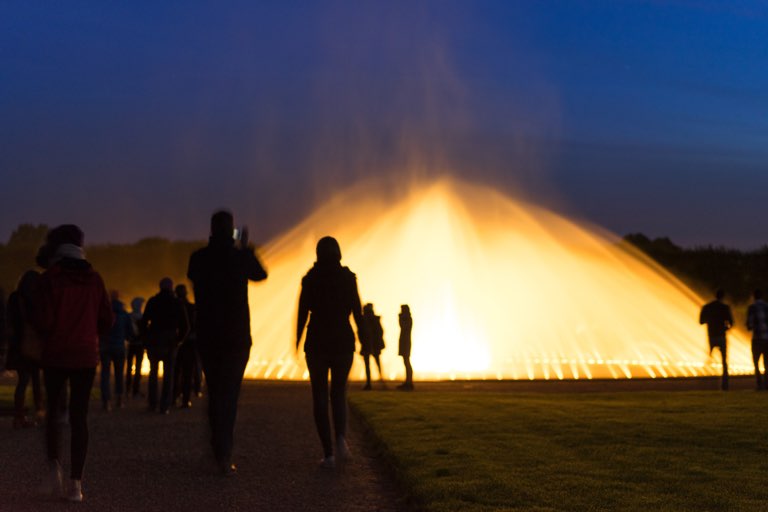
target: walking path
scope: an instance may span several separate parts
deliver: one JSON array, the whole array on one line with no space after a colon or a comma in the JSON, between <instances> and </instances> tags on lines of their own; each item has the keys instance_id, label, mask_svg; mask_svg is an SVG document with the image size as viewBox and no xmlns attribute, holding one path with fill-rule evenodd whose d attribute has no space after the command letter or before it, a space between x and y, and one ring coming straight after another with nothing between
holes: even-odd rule
<instances>
[{"instance_id":1,"label":"walking path","mask_svg":"<svg viewBox=\"0 0 768 512\"><path fill-rule=\"evenodd\" d=\"M382 464L362 438L361 428L353 418L350 422L349 443L354 456L352 461L334 470L321 469L318 465L322 452L313 424L309 383L246 382L242 392L236 432L234 461L240 470L235 477L225 477L212 473L213 461L209 449L203 399L198 399L191 409L176 409L166 416L146 412L144 401L129 402L125 408L108 413L102 411L98 400L91 400L90 425L90 445L83 483L85 500L82 504L72 504L41 495L36 489L46 469L42 427L19 430L12 430L10 417L0 417L0 511L74 510L87 511L286 511L391 512L406 508ZM63 444L65 476L68 466L68 430Z\"/></svg>"}]
</instances>

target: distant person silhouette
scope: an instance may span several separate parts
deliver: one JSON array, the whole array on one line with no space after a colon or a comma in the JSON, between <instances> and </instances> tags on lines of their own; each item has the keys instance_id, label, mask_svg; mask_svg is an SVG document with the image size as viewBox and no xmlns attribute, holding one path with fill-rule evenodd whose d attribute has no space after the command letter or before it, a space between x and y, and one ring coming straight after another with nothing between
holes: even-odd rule
<instances>
[{"instance_id":1,"label":"distant person silhouette","mask_svg":"<svg viewBox=\"0 0 768 512\"><path fill-rule=\"evenodd\" d=\"M147 354L150 364L150 371L148 381L148 410L155 411L158 407L161 414L169 414L173 398L174 364L178 345L188 333L188 322L185 309L175 296L173 290L173 283L170 278L166 277L159 282L160 292L148 300L142 319L142 330L145 334ZM160 400L158 405L159 363L163 364L162 390L160 394Z\"/></svg>"},{"instance_id":2,"label":"distant person silhouette","mask_svg":"<svg viewBox=\"0 0 768 512\"><path fill-rule=\"evenodd\" d=\"M377 366L380 380L384 383L384 379L380 359L380 354L385 346L383 336L383 330L380 316L375 314L373 304L369 303L364 306L362 315L365 326L364 335L361 339L361 354L365 363L366 383L363 390L371 390L371 380L370 357L373 358Z\"/></svg>"},{"instance_id":3,"label":"distant person silhouette","mask_svg":"<svg viewBox=\"0 0 768 512\"><path fill-rule=\"evenodd\" d=\"M124 304L120 301L118 292L114 289L110 294L112 309L115 320L113 325L108 334L100 339L101 376L100 381L102 404L104 411L112 411L112 399L110 387L110 366L114 371L115 407L123 408L123 371L126 355L126 341L130 340L133 335L133 328L131 318L125 309Z\"/></svg>"},{"instance_id":4,"label":"distant person silhouette","mask_svg":"<svg viewBox=\"0 0 768 512\"><path fill-rule=\"evenodd\" d=\"M81 482L88 444L87 412L96 369L99 360L99 338L109 332L113 322L112 308L102 278L85 259L83 249L83 232L76 225L61 225L49 231L45 244L38 253L37 261L46 269L40 279L38 329L43 339L42 363L47 399L46 428L47 453L50 466L49 492L62 493L62 474L59 445L61 425L58 414L68 381L70 394L69 417L71 448L71 485L67 498L71 501L82 501L83 497Z\"/></svg>"},{"instance_id":5,"label":"distant person silhouette","mask_svg":"<svg viewBox=\"0 0 768 512\"><path fill-rule=\"evenodd\" d=\"M312 390L314 420L323 447L324 457L321 462L322 467L333 468L335 463L329 415L329 389L328 376L330 371L330 397L337 452L341 459L349 458L350 454L346 439L347 400L346 395L348 377L355 351L355 336L349 321L350 314L354 318L359 334L364 328L360 301L355 274L341 264L341 252L338 242L329 235L319 240L316 247L317 260L301 281L301 291L299 300L296 339L296 350L298 351L306 324L309 319L304 349Z\"/></svg>"},{"instance_id":6,"label":"distant person silhouette","mask_svg":"<svg viewBox=\"0 0 768 512\"><path fill-rule=\"evenodd\" d=\"M41 275L37 271L29 270L21 278L17 288L9 297L7 306L9 327L9 343L6 364L6 370L16 370L18 376L14 396L14 413L13 428L19 428L33 426L44 417L43 400L40 376L40 360L42 353L42 340L34 325L34 320L37 314L36 303ZM32 382L33 397L36 413L34 420L27 418L25 406L27 387Z\"/></svg>"},{"instance_id":7,"label":"distant person silhouette","mask_svg":"<svg viewBox=\"0 0 768 512\"><path fill-rule=\"evenodd\" d=\"M753 294L754 302L749 307L747 313L747 326L748 330L752 331L752 353L756 379L756 390L766 390L766 385L765 379L759 368L759 361L762 356L764 366L768 366L768 304L762 300L763 294L760 289L756 289Z\"/></svg>"},{"instance_id":8,"label":"distant person silhouette","mask_svg":"<svg viewBox=\"0 0 768 512\"><path fill-rule=\"evenodd\" d=\"M414 390L413 382L413 371L410 360L411 346L411 335L413 322L409 306L407 305L401 305L401 310L399 316L399 321L400 331L398 353L403 359L406 373L405 378L405 382L398 387L399 390L410 391Z\"/></svg>"},{"instance_id":9,"label":"distant person silhouette","mask_svg":"<svg viewBox=\"0 0 768 512\"><path fill-rule=\"evenodd\" d=\"M7 358L8 342L7 329L8 331L7 322L7 305L5 292L4 288L0 287L0 372L5 371L5 363Z\"/></svg>"},{"instance_id":10,"label":"distant person silhouette","mask_svg":"<svg viewBox=\"0 0 768 512\"><path fill-rule=\"evenodd\" d=\"M702 307L700 314L699 323L707 325L710 350L710 356L714 349L718 348L721 356L723 369L721 386L723 390L728 390L729 386L729 378L727 360L727 346L726 333L734 324L731 308L723 302L725 294L723 290L719 289L715 293L716 298Z\"/></svg>"},{"instance_id":11,"label":"distant person silhouette","mask_svg":"<svg viewBox=\"0 0 768 512\"><path fill-rule=\"evenodd\" d=\"M208 389L208 413L211 432L211 443L219 471L225 475L235 474L237 469L232 460L237 405L244 372L249 358L251 345L250 314L248 299L248 282L266 280L267 274L255 254L254 246L248 244L248 232L244 227L240 232L240 241L235 240L234 219L229 211L217 211L211 218L211 235L207 246L193 253L190 258L187 276L193 284L197 317L197 334L198 348Z\"/></svg>"},{"instance_id":12,"label":"distant person silhouette","mask_svg":"<svg viewBox=\"0 0 768 512\"><path fill-rule=\"evenodd\" d=\"M186 312L189 323L189 333L178 349L175 382L174 399L181 395L181 407L186 408L191 407L191 396L193 379L196 369L198 357L197 353L196 316L195 305L188 300L188 293L185 285L180 284L175 287L175 295L184 307Z\"/></svg>"},{"instance_id":13,"label":"distant person silhouette","mask_svg":"<svg viewBox=\"0 0 768 512\"><path fill-rule=\"evenodd\" d=\"M129 340L127 351L126 378L125 394L134 398L140 397L141 368L144 360L144 337L141 331L142 308L145 301L143 297L134 297L131 302L131 310L130 315L132 326L132 335Z\"/></svg>"}]
</instances>

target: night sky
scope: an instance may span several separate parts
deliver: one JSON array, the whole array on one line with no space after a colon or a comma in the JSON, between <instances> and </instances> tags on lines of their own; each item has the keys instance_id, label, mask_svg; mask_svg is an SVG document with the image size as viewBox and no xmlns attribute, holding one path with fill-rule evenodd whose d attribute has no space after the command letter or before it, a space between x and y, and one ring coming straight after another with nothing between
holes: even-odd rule
<instances>
[{"instance_id":1,"label":"night sky","mask_svg":"<svg viewBox=\"0 0 768 512\"><path fill-rule=\"evenodd\" d=\"M123 2L0 2L0 240L5 241L18 223L78 223L85 229L87 242L131 242L147 236L205 239L210 212L219 207L232 208L238 223L248 223L256 242L264 242L286 229L344 187L372 175L404 180L451 174L525 196L572 217L590 220L620 235L633 232L670 237L680 245L726 245L750 250L768 244L768 8L765 2L653 1L363 1Z\"/></svg>"}]
</instances>

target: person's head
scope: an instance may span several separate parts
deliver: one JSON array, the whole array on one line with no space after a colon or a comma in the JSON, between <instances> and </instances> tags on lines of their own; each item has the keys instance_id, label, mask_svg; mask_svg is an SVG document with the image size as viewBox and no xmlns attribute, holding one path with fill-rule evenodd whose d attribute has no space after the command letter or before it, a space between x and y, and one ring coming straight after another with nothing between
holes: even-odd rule
<instances>
[{"instance_id":1,"label":"person's head","mask_svg":"<svg viewBox=\"0 0 768 512\"><path fill-rule=\"evenodd\" d=\"M159 282L159 287L161 291L166 291L173 292L173 283L172 279L168 277L163 277Z\"/></svg>"},{"instance_id":2,"label":"person's head","mask_svg":"<svg viewBox=\"0 0 768 512\"><path fill-rule=\"evenodd\" d=\"M120 295L118 290L112 289L114 290L110 290L109 294L112 301L117 301L120 299Z\"/></svg>"},{"instance_id":3,"label":"person's head","mask_svg":"<svg viewBox=\"0 0 768 512\"><path fill-rule=\"evenodd\" d=\"M232 238L234 231L234 219L232 213L226 210L219 210L214 213L211 218L210 231L211 229L211 236L215 238Z\"/></svg>"},{"instance_id":4,"label":"person's head","mask_svg":"<svg viewBox=\"0 0 768 512\"><path fill-rule=\"evenodd\" d=\"M136 297L132 299L131 303L132 311L139 313L142 311L143 304L144 302L144 298L140 297Z\"/></svg>"},{"instance_id":5,"label":"person's head","mask_svg":"<svg viewBox=\"0 0 768 512\"><path fill-rule=\"evenodd\" d=\"M63 245L72 245L82 248L84 244L84 233L79 227L73 224L66 224L55 227L47 232L45 244L39 249L35 259L38 266L47 269L50 265L55 256L58 249Z\"/></svg>"},{"instance_id":6,"label":"person's head","mask_svg":"<svg viewBox=\"0 0 768 512\"><path fill-rule=\"evenodd\" d=\"M336 263L340 263L341 259L341 252L340 247L336 239L330 236L325 236L318 241L316 249L317 262L323 264Z\"/></svg>"},{"instance_id":7,"label":"person's head","mask_svg":"<svg viewBox=\"0 0 768 512\"><path fill-rule=\"evenodd\" d=\"M175 294L178 298L182 299L186 299L188 294L186 286L183 284L178 284L175 288Z\"/></svg>"},{"instance_id":8,"label":"person's head","mask_svg":"<svg viewBox=\"0 0 768 512\"><path fill-rule=\"evenodd\" d=\"M755 289L753 293L754 300L761 300L763 297L763 293L761 289Z\"/></svg>"},{"instance_id":9,"label":"person's head","mask_svg":"<svg viewBox=\"0 0 768 512\"><path fill-rule=\"evenodd\" d=\"M410 315L410 310L409 305L405 304L404 304L402 305L401 306L401 311L403 314L407 314Z\"/></svg>"},{"instance_id":10,"label":"person's head","mask_svg":"<svg viewBox=\"0 0 768 512\"><path fill-rule=\"evenodd\" d=\"M724 299L725 295L725 291L722 289L717 289L715 293L715 295L716 299L720 301Z\"/></svg>"},{"instance_id":11,"label":"person's head","mask_svg":"<svg viewBox=\"0 0 768 512\"><path fill-rule=\"evenodd\" d=\"M366 313L372 314L374 311L374 305L371 303L366 303L363 308L363 312Z\"/></svg>"}]
</instances>

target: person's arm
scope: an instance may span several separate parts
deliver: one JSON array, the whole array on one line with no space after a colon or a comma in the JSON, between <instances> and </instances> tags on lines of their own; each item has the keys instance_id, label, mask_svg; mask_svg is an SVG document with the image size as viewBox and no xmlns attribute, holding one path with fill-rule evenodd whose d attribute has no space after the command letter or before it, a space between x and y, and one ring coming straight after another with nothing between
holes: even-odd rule
<instances>
[{"instance_id":1,"label":"person's arm","mask_svg":"<svg viewBox=\"0 0 768 512\"><path fill-rule=\"evenodd\" d=\"M749 331L752 331L754 326L754 322L753 318L754 314L754 306L750 305L748 309L746 326Z\"/></svg>"},{"instance_id":2,"label":"person's arm","mask_svg":"<svg viewBox=\"0 0 768 512\"><path fill-rule=\"evenodd\" d=\"M299 300L297 321L296 336L296 344L295 348L298 353L301 341L301 340L307 321L309 314L309 306L303 282Z\"/></svg>"},{"instance_id":3,"label":"person's arm","mask_svg":"<svg viewBox=\"0 0 768 512\"><path fill-rule=\"evenodd\" d=\"M700 312L699 323L701 324L705 324L706 322L706 315L707 305L703 306Z\"/></svg>"},{"instance_id":4,"label":"person's arm","mask_svg":"<svg viewBox=\"0 0 768 512\"><path fill-rule=\"evenodd\" d=\"M178 334L178 344L182 343L188 335L190 330L190 324L186 306L180 301L178 301L178 308L179 310L178 315L179 319Z\"/></svg>"},{"instance_id":5,"label":"person's arm","mask_svg":"<svg viewBox=\"0 0 768 512\"><path fill-rule=\"evenodd\" d=\"M99 336L102 337L108 335L115 321L115 317L111 305L105 286L100 276L98 279L99 293L100 295L98 307L97 326Z\"/></svg>"},{"instance_id":6,"label":"person's arm","mask_svg":"<svg viewBox=\"0 0 768 512\"><path fill-rule=\"evenodd\" d=\"M734 321L731 308L729 307L728 306L727 313L727 317L728 315L727 322L727 329L729 329L734 326Z\"/></svg>"},{"instance_id":7,"label":"person's arm","mask_svg":"<svg viewBox=\"0 0 768 512\"><path fill-rule=\"evenodd\" d=\"M249 280L254 281L261 281L267 279L267 273L255 253L255 249L252 245L242 249L241 249L245 255L246 270L246 274Z\"/></svg>"},{"instance_id":8,"label":"person's arm","mask_svg":"<svg viewBox=\"0 0 768 512\"><path fill-rule=\"evenodd\" d=\"M353 277L352 313L357 329L358 339L362 345L368 338L368 334L365 323L363 319L362 308L361 302L357 285L356 278Z\"/></svg>"}]
</instances>

